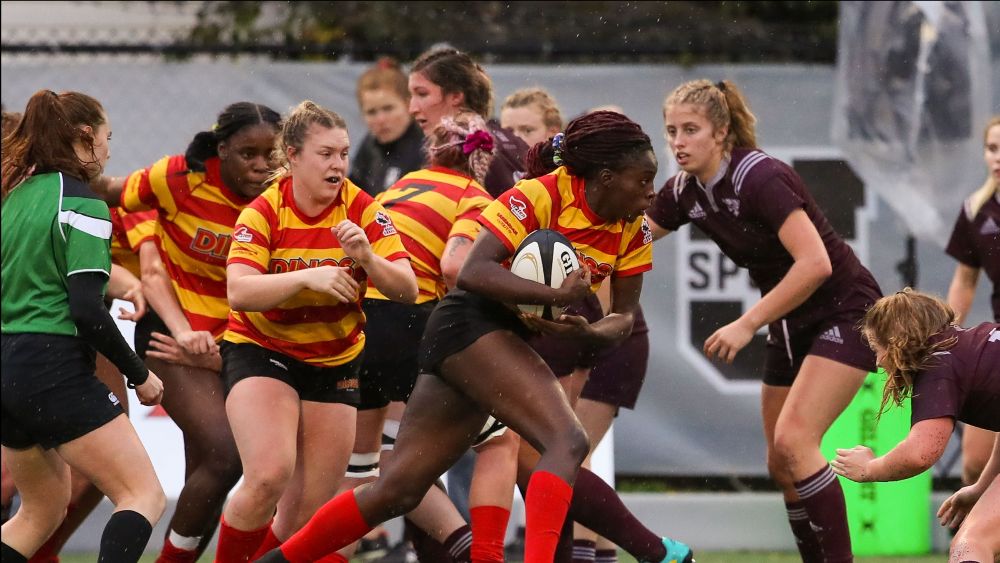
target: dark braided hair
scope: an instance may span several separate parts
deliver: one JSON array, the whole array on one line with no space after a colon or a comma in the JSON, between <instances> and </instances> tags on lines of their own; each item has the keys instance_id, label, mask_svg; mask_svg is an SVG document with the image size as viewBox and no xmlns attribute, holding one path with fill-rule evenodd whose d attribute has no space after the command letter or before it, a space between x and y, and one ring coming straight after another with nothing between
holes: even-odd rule
<instances>
[{"instance_id":1,"label":"dark braided hair","mask_svg":"<svg viewBox=\"0 0 1000 563\"><path fill-rule=\"evenodd\" d=\"M584 178L594 178L601 169L620 170L627 160L643 152L652 150L651 141L639 125L620 113L609 111L596 111L577 118L570 122L565 130L560 153L561 161L572 175ZM527 178L534 178L547 174L558 167L554 160L555 150L551 138L533 145L526 157Z\"/></svg>"},{"instance_id":2,"label":"dark braided hair","mask_svg":"<svg viewBox=\"0 0 1000 563\"><path fill-rule=\"evenodd\" d=\"M280 114L265 105L248 102L238 102L228 106L219 114L215 126L209 131L198 132L190 143L185 153L185 157L190 170L205 172L205 161L218 155L218 147L219 143L228 139L246 127L266 123L271 124L277 131L281 129L282 122Z\"/></svg>"}]
</instances>

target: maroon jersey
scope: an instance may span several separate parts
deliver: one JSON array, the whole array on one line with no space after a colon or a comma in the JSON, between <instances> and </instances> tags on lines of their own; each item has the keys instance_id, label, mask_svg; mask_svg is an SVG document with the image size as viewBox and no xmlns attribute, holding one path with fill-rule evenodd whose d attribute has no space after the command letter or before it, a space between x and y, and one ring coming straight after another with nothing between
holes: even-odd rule
<instances>
[{"instance_id":1,"label":"maroon jersey","mask_svg":"<svg viewBox=\"0 0 1000 563\"><path fill-rule=\"evenodd\" d=\"M974 328L964 329L952 328L945 331L934 340L957 337L957 341L950 349L934 353L930 366L915 376L912 404L911 425L923 420L944 417L950 417L965 423L993 431L1000 431L1000 323L983 323Z\"/></svg>"},{"instance_id":2,"label":"maroon jersey","mask_svg":"<svg viewBox=\"0 0 1000 563\"><path fill-rule=\"evenodd\" d=\"M489 194L496 199L524 177L525 169L525 158L530 147L508 128L502 128L497 121L491 119L487 124L488 129L495 141L495 154L483 183Z\"/></svg>"},{"instance_id":3,"label":"maroon jersey","mask_svg":"<svg viewBox=\"0 0 1000 563\"><path fill-rule=\"evenodd\" d=\"M948 254L963 264L975 268L983 269L993 285L992 304L994 320L1000 323L1000 190L993 197L989 198L975 214L972 212L970 199L966 201L959 215L946 250Z\"/></svg>"},{"instance_id":4,"label":"maroon jersey","mask_svg":"<svg viewBox=\"0 0 1000 563\"><path fill-rule=\"evenodd\" d=\"M660 226L673 231L690 221L714 240L725 254L739 266L748 269L751 278L765 295L787 274L794 261L779 239L778 231L789 215L797 209L803 209L820 234L832 265L833 273L817 291L791 315L829 308L830 301L840 302L838 298L851 291L853 282L859 274L869 275L852 250L833 229L798 175L791 167L759 150L734 149L729 160L723 162L717 175L705 186L694 176L682 172L669 179L646 214Z\"/></svg>"}]
</instances>

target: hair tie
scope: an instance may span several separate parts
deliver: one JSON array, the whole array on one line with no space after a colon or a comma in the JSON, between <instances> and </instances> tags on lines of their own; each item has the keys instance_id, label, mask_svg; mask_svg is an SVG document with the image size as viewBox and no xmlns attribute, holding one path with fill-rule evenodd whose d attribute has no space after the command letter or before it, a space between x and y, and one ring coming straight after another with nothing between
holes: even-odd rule
<instances>
[{"instance_id":1,"label":"hair tie","mask_svg":"<svg viewBox=\"0 0 1000 563\"><path fill-rule=\"evenodd\" d=\"M218 123L214 123L211 127L210 130L213 132L217 132L219 128L219 124Z\"/></svg>"},{"instance_id":2,"label":"hair tie","mask_svg":"<svg viewBox=\"0 0 1000 563\"><path fill-rule=\"evenodd\" d=\"M462 143L463 154L467 155L476 150L481 149L487 152L492 152L494 147L494 140L491 134L484 130L477 130L467 136Z\"/></svg>"},{"instance_id":3,"label":"hair tie","mask_svg":"<svg viewBox=\"0 0 1000 563\"><path fill-rule=\"evenodd\" d=\"M560 132L553 136L551 143L554 150L553 159L553 163L559 166L563 166L563 161L562 157L564 141L565 137L564 133Z\"/></svg>"},{"instance_id":4,"label":"hair tie","mask_svg":"<svg viewBox=\"0 0 1000 563\"><path fill-rule=\"evenodd\" d=\"M726 86L724 82L724 81L719 80L715 85L721 92L725 93L726 91Z\"/></svg>"}]
</instances>

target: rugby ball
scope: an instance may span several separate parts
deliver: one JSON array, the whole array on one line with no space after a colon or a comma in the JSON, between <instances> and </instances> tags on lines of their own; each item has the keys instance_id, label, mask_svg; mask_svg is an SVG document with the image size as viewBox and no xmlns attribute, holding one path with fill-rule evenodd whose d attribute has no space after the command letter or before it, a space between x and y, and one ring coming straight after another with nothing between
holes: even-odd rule
<instances>
[{"instance_id":1,"label":"rugby ball","mask_svg":"<svg viewBox=\"0 0 1000 563\"><path fill-rule=\"evenodd\" d=\"M558 289L569 274L580 268L578 257L570 241L561 233L548 229L539 229L529 234L516 250L511 260L510 271L519 277L547 285ZM521 311L549 320L557 319L563 313L563 308L557 306L533 305L517 305Z\"/></svg>"}]
</instances>

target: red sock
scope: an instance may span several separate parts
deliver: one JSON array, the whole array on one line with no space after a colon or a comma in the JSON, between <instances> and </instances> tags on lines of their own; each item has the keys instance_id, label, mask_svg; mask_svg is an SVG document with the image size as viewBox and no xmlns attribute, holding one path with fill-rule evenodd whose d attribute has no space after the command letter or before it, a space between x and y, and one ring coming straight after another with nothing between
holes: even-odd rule
<instances>
[{"instance_id":1,"label":"red sock","mask_svg":"<svg viewBox=\"0 0 1000 563\"><path fill-rule=\"evenodd\" d=\"M313 562L346 546L368 533L372 528L365 521L358 506L354 490L342 493L328 502L318 510L307 524L282 545L281 550L283 557L291 563L308 563Z\"/></svg>"},{"instance_id":2,"label":"red sock","mask_svg":"<svg viewBox=\"0 0 1000 563\"><path fill-rule=\"evenodd\" d=\"M168 536L164 541L161 551L156 560L156 563L194 563L198 558L198 553L197 549L193 550L187 550L179 548L173 545Z\"/></svg>"},{"instance_id":3,"label":"red sock","mask_svg":"<svg viewBox=\"0 0 1000 563\"><path fill-rule=\"evenodd\" d=\"M249 531L240 530L232 527L227 523L223 516L221 520L215 563L244 563L250 561L271 528L271 520L261 529Z\"/></svg>"},{"instance_id":4,"label":"red sock","mask_svg":"<svg viewBox=\"0 0 1000 563\"><path fill-rule=\"evenodd\" d=\"M250 561L255 561L260 558L266 553L271 550L281 546L282 542L275 536L272 526L268 526L267 532L256 551L251 558Z\"/></svg>"},{"instance_id":5,"label":"red sock","mask_svg":"<svg viewBox=\"0 0 1000 563\"><path fill-rule=\"evenodd\" d=\"M504 543L508 521L510 516L510 511L506 508L495 506L475 506L470 509L470 516L473 535L471 554L473 563L504 563Z\"/></svg>"},{"instance_id":6,"label":"red sock","mask_svg":"<svg viewBox=\"0 0 1000 563\"><path fill-rule=\"evenodd\" d=\"M526 542L524 563L548 563L553 560L556 548L573 493L573 488L566 481L551 473L543 471L535 471L530 478L526 493L525 507L526 511Z\"/></svg>"}]
</instances>

